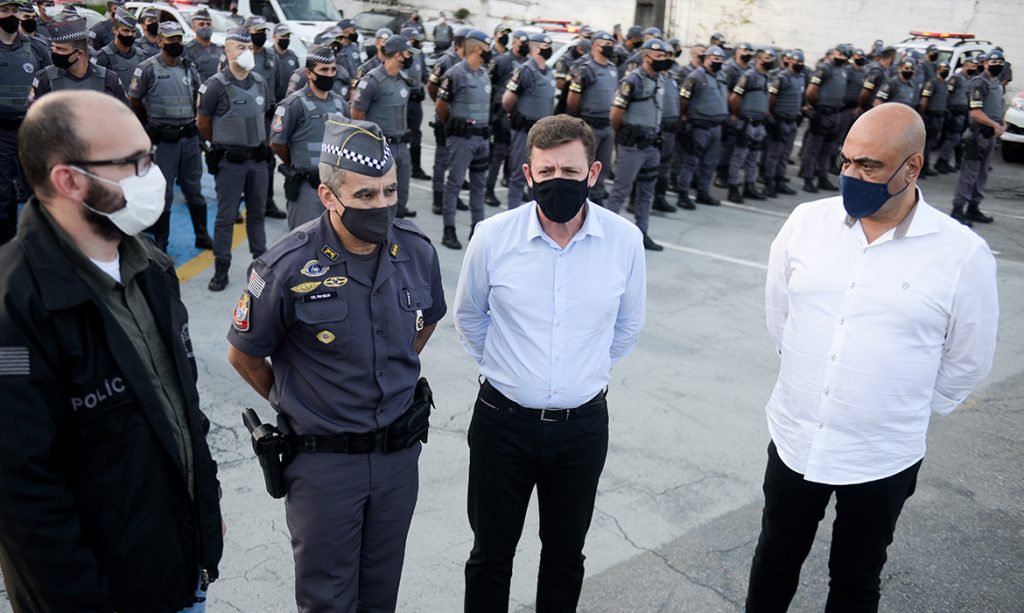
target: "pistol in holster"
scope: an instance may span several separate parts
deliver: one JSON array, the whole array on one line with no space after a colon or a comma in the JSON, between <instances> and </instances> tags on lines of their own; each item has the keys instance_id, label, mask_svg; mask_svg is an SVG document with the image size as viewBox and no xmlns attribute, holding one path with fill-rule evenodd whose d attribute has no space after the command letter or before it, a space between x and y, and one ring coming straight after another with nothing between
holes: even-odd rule
<instances>
[{"instance_id":1,"label":"pistol in holster","mask_svg":"<svg viewBox=\"0 0 1024 613\"><path fill-rule=\"evenodd\" d=\"M283 498L286 493L284 470L290 463L293 457L289 447L287 434L278 427L263 423L252 408L246 408L242 415L243 422L252 436L252 446L262 469L268 493L274 498Z\"/></svg>"}]
</instances>

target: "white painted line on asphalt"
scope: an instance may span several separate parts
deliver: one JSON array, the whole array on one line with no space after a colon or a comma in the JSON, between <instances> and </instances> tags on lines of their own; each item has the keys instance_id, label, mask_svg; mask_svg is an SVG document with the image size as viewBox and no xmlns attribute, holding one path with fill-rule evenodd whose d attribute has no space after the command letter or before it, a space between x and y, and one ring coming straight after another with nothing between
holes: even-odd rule
<instances>
[{"instance_id":1,"label":"white painted line on asphalt","mask_svg":"<svg viewBox=\"0 0 1024 613\"><path fill-rule=\"evenodd\" d=\"M720 203L722 206L732 208L749 211L782 218L788 218L789 214L773 211L769 211L752 206L736 204L734 203L724 201Z\"/></svg>"},{"instance_id":2,"label":"white painted line on asphalt","mask_svg":"<svg viewBox=\"0 0 1024 613\"><path fill-rule=\"evenodd\" d=\"M1024 220L1024 216L992 211L990 210L985 212L987 212L995 216L1002 217L1007 217L1020 220Z\"/></svg>"},{"instance_id":3,"label":"white painted line on asphalt","mask_svg":"<svg viewBox=\"0 0 1024 613\"><path fill-rule=\"evenodd\" d=\"M757 262L742 259L693 248L680 246L664 242L659 242L664 248L718 260L733 263L739 265L766 271L768 265Z\"/></svg>"},{"instance_id":4,"label":"white painted line on asphalt","mask_svg":"<svg viewBox=\"0 0 1024 613\"><path fill-rule=\"evenodd\" d=\"M1003 254L999 251L995 250L992 250L990 251L993 256L998 256Z\"/></svg>"},{"instance_id":5,"label":"white painted line on asphalt","mask_svg":"<svg viewBox=\"0 0 1024 613\"><path fill-rule=\"evenodd\" d=\"M409 187L424 191L432 193L433 191L432 184L425 185L420 183L414 182L417 180L412 180ZM497 186L494 190L496 194L498 193L507 192L508 188L499 186ZM460 190L460 194L463 190Z\"/></svg>"}]
</instances>

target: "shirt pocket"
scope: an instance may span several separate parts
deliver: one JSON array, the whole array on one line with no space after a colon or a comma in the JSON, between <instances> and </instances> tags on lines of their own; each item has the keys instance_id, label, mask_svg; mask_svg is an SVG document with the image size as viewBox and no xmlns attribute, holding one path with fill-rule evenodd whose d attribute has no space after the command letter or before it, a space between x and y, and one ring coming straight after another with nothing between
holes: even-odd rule
<instances>
[{"instance_id":1,"label":"shirt pocket","mask_svg":"<svg viewBox=\"0 0 1024 613\"><path fill-rule=\"evenodd\" d=\"M420 329L425 325L423 318L433 305L433 298L430 286L423 287L403 288L398 289L398 298L401 319L399 324L404 337L407 333L410 344Z\"/></svg>"},{"instance_id":2,"label":"shirt pocket","mask_svg":"<svg viewBox=\"0 0 1024 613\"><path fill-rule=\"evenodd\" d=\"M309 349L345 358L351 353L352 345L351 323L347 301L338 299L306 303L302 302L295 304L296 332L300 343Z\"/></svg>"}]
</instances>

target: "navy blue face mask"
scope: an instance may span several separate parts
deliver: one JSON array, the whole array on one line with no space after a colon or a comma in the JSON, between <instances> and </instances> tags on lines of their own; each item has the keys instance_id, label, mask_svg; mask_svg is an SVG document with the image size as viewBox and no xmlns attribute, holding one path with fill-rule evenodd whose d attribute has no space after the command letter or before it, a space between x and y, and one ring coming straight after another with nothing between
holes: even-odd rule
<instances>
[{"instance_id":1,"label":"navy blue face mask","mask_svg":"<svg viewBox=\"0 0 1024 613\"><path fill-rule=\"evenodd\" d=\"M873 215L892 198L904 192L910 184L909 182L904 188L895 193L889 193L888 184L902 168L912 155L908 156L899 166L886 182L878 183L872 182L840 174L840 191L842 196L844 208L852 218L859 219Z\"/></svg>"}]
</instances>

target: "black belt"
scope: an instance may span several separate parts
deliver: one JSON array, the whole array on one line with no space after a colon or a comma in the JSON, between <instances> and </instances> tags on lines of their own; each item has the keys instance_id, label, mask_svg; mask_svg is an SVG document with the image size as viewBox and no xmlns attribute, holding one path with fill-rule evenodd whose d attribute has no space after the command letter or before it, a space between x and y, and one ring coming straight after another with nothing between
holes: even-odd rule
<instances>
[{"instance_id":1,"label":"black belt","mask_svg":"<svg viewBox=\"0 0 1024 613\"><path fill-rule=\"evenodd\" d=\"M695 128L704 129L710 128L722 125L724 122L724 120L720 121L698 120L690 119L689 123L693 125Z\"/></svg>"},{"instance_id":2,"label":"black belt","mask_svg":"<svg viewBox=\"0 0 1024 613\"><path fill-rule=\"evenodd\" d=\"M481 387L479 399L485 405L496 411L509 413L516 416L546 422L565 422L583 417L592 410L606 406L607 389L602 390L590 400L578 407L566 409L540 409L524 407L513 401L505 396L485 380Z\"/></svg>"},{"instance_id":3,"label":"black belt","mask_svg":"<svg viewBox=\"0 0 1024 613\"><path fill-rule=\"evenodd\" d=\"M775 115L776 121L787 122L792 122L797 120L799 116L793 115L794 116L780 115Z\"/></svg>"},{"instance_id":4,"label":"black belt","mask_svg":"<svg viewBox=\"0 0 1024 613\"><path fill-rule=\"evenodd\" d=\"M602 129L606 128L610 126L610 122L609 118L605 117L592 117L582 116L581 119L590 126L595 129Z\"/></svg>"},{"instance_id":5,"label":"black belt","mask_svg":"<svg viewBox=\"0 0 1024 613\"><path fill-rule=\"evenodd\" d=\"M14 130L18 129L23 121L24 116L16 117L6 117L0 116L0 129Z\"/></svg>"},{"instance_id":6,"label":"black belt","mask_svg":"<svg viewBox=\"0 0 1024 613\"><path fill-rule=\"evenodd\" d=\"M841 108L815 106L814 109L815 112L826 115L834 114L840 112Z\"/></svg>"},{"instance_id":7,"label":"black belt","mask_svg":"<svg viewBox=\"0 0 1024 613\"><path fill-rule=\"evenodd\" d=\"M289 444L293 452L320 453L336 453L355 454L372 453L383 449L384 429L362 433L345 433L331 436L317 435L288 436Z\"/></svg>"}]
</instances>

